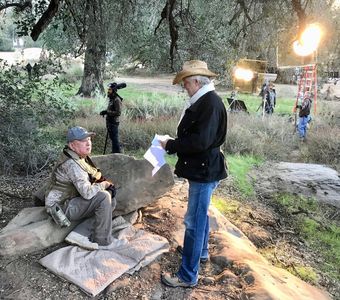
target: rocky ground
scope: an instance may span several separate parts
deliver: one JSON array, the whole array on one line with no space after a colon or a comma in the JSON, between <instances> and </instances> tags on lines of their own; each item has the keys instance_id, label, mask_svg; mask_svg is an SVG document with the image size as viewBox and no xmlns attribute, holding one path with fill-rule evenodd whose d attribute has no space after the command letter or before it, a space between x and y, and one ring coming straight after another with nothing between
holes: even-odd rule
<instances>
[{"instance_id":1,"label":"rocky ground","mask_svg":"<svg viewBox=\"0 0 340 300\"><path fill-rule=\"evenodd\" d=\"M177 187L161 199L150 206L143 209L135 226L142 229L158 234L167 238L170 244L170 251L164 254L148 266L131 275L124 275L107 287L104 292L99 295L94 299L233 299L250 299L244 297L243 291L250 283L242 276L242 268L221 269L220 265L211 261L201 266L199 285L194 289L173 288L165 287L160 281L161 272L176 272L180 260L180 256L175 249L182 237L174 235L174 229L182 220L178 217L179 212L186 208L186 185L179 183ZM304 242L297 237L285 217L263 202L246 203L237 209L230 220L238 226L259 249L270 246L276 249L272 264L280 262L281 266L288 266L307 261L311 265L317 265L318 259L317 254L310 251ZM76 286L56 276L45 269L38 263L39 259L67 244L62 243L42 251L17 257L0 257L0 299L91 299ZM40 176L19 178L0 177L0 201L1 205L0 222L0 229L4 227L22 208L34 205L29 195L34 188L34 182L40 182L45 175ZM232 185L228 180L222 183L217 192L219 196L228 199L232 203L238 196ZM320 273L317 286L332 293L336 298L339 293L338 286ZM212 236L210 243L211 255L218 249L217 239Z\"/></svg>"}]
</instances>

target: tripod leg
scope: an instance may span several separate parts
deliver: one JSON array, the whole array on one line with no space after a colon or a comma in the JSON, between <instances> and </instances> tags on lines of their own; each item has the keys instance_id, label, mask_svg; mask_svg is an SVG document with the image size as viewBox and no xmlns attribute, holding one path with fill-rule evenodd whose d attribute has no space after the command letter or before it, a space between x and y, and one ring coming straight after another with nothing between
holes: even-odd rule
<instances>
[{"instance_id":1,"label":"tripod leg","mask_svg":"<svg viewBox=\"0 0 340 300\"><path fill-rule=\"evenodd\" d=\"M103 155L105 155L107 145L108 137L108 130L107 130L105 142L104 148Z\"/></svg>"}]
</instances>

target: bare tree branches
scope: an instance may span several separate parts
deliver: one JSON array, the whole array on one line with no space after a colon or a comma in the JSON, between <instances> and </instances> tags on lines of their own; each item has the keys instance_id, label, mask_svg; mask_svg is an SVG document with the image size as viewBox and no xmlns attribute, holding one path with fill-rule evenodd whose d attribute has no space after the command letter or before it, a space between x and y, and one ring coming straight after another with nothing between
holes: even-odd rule
<instances>
[{"instance_id":1,"label":"bare tree branches","mask_svg":"<svg viewBox=\"0 0 340 300\"><path fill-rule=\"evenodd\" d=\"M163 20L167 20L167 21L169 25L169 29L171 41L170 46L170 53L171 69L174 70L173 65L175 54L177 50L178 32L178 26L175 20L174 13L176 2L176 0L167 0L167 1L161 13L161 19L156 27L154 31L155 34L156 32L160 26Z\"/></svg>"},{"instance_id":2,"label":"bare tree branches","mask_svg":"<svg viewBox=\"0 0 340 300\"><path fill-rule=\"evenodd\" d=\"M244 0L237 0L237 4L236 9L239 5L240 6L238 10L235 13L228 23L229 25L233 25L232 24L241 14L242 12L245 16L247 20L248 19L249 22L252 22L252 19L249 14L249 8L247 8L247 6ZM248 6L250 7L252 4L252 3Z\"/></svg>"}]
</instances>

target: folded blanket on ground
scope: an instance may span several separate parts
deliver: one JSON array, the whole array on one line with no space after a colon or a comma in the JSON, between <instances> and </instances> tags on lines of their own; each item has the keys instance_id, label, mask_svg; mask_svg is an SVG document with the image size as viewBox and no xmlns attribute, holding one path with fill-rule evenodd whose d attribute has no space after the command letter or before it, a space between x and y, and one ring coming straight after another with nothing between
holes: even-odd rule
<instances>
[{"instance_id":1,"label":"folded blanket on ground","mask_svg":"<svg viewBox=\"0 0 340 300\"><path fill-rule=\"evenodd\" d=\"M64 278L80 287L84 292L92 296L96 296L108 286L112 282L123 274L128 273L130 274L153 261L156 257L163 253L168 251L169 247L168 241L163 237L136 229L131 225L118 232L110 249L89 251L76 246L69 246L59 249L40 259L39 263L57 275Z\"/></svg>"}]
</instances>

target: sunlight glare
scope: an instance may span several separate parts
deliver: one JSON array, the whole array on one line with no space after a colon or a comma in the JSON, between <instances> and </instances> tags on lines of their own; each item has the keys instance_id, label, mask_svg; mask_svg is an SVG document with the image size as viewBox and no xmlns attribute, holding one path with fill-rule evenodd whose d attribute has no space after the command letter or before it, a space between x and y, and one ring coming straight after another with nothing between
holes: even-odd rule
<instances>
[{"instance_id":1,"label":"sunlight glare","mask_svg":"<svg viewBox=\"0 0 340 300\"><path fill-rule=\"evenodd\" d=\"M293 46L294 51L297 55L302 56L307 56L313 53L317 48L320 42L322 31L321 33L321 29L318 25L314 24L310 24L305 30L302 34L299 40L294 41Z\"/></svg>"},{"instance_id":2,"label":"sunlight glare","mask_svg":"<svg viewBox=\"0 0 340 300\"><path fill-rule=\"evenodd\" d=\"M251 70L238 67L237 69L236 67L234 74L235 78L240 80L249 81L254 77L254 73Z\"/></svg>"}]
</instances>

